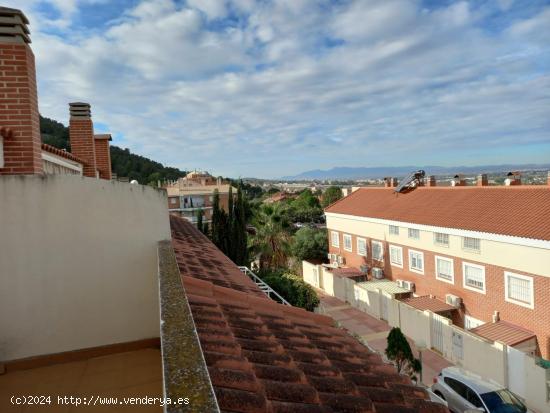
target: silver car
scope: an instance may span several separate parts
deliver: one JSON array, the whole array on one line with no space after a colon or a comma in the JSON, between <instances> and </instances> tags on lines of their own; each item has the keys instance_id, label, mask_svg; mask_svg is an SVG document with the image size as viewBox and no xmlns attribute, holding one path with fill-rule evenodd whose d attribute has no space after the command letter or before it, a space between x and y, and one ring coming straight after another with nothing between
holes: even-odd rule
<instances>
[{"instance_id":1,"label":"silver car","mask_svg":"<svg viewBox=\"0 0 550 413\"><path fill-rule=\"evenodd\" d=\"M492 382L484 381L478 376L456 367L449 367L444 369L434 379L434 383L431 387L432 391L447 402L449 410L453 413L464 413L472 411L479 411L489 413L528 413L530 412L517 396L508 390Z\"/></svg>"}]
</instances>

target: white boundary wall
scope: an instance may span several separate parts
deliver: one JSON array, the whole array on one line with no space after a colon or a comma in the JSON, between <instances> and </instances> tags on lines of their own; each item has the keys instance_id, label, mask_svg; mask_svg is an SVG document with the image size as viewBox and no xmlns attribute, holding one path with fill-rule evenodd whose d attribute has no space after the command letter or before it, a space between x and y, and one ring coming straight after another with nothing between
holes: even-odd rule
<instances>
[{"instance_id":1,"label":"white boundary wall","mask_svg":"<svg viewBox=\"0 0 550 413\"><path fill-rule=\"evenodd\" d=\"M149 338L159 336L159 322L157 241L170 238L166 196L164 191L145 186L67 175L44 176L0 176L0 361L4 361Z\"/></svg>"},{"instance_id":2,"label":"white boundary wall","mask_svg":"<svg viewBox=\"0 0 550 413\"><path fill-rule=\"evenodd\" d=\"M303 261L303 276L305 281L331 295L340 299L378 319L384 319L383 312L389 325L393 327L399 327L405 334L416 342L423 341L429 347L434 347L433 323L440 321L442 336L442 348L440 352L447 360L486 379L491 380L509 388L523 398L529 407L539 413L550 412L550 371L535 364L535 359L499 342L492 342L451 324L451 320L444 319L430 311L421 311L390 297L386 292L368 290L352 280L334 276L322 267ZM384 307L382 300L386 300L388 306ZM319 279L317 285L310 281ZM319 275L313 276L316 270ZM344 285L349 290L344 291ZM519 378L517 374L524 374ZM509 361L514 364L509 366Z\"/></svg>"}]
</instances>

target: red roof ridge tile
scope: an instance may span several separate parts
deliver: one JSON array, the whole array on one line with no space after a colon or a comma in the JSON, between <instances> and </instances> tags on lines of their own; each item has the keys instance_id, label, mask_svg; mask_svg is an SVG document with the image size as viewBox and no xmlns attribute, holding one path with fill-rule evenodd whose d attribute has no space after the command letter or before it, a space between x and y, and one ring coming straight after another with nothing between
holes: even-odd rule
<instances>
[{"instance_id":1,"label":"red roof ridge tile","mask_svg":"<svg viewBox=\"0 0 550 413\"><path fill-rule=\"evenodd\" d=\"M86 161L71 153L65 150L60 149L51 145L44 143L42 143L41 148L46 151L61 157L77 162L83 165L87 165Z\"/></svg>"}]
</instances>

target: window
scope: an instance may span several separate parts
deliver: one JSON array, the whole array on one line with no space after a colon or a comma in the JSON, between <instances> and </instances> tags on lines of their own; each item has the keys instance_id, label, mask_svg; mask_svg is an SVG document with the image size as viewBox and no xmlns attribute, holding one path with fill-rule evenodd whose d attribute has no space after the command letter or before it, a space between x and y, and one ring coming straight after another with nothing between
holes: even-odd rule
<instances>
[{"instance_id":1,"label":"window","mask_svg":"<svg viewBox=\"0 0 550 413\"><path fill-rule=\"evenodd\" d=\"M170 204L175 205L177 202L177 198L170 198Z\"/></svg>"},{"instance_id":2,"label":"window","mask_svg":"<svg viewBox=\"0 0 550 413\"><path fill-rule=\"evenodd\" d=\"M505 300L529 308L534 308L534 297L533 278L526 276L509 272L504 273L505 281Z\"/></svg>"},{"instance_id":3,"label":"window","mask_svg":"<svg viewBox=\"0 0 550 413\"><path fill-rule=\"evenodd\" d=\"M336 231L331 231L331 245L334 247L339 247L339 233Z\"/></svg>"},{"instance_id":4,"label":"window","mask_svg":"<svg viewBox=\"0 0 550 413\"><path fill-rule=\"evenodd\" d=\"M444 382L456 393L460 396L465 399L466 397L467 390L467 386L457 380L453 379L449 377L444 377Z\"/></svg>"},{"instance_id":5,"label":"window","mask_svg":"<svg viewBox=\"0 0 550 413\"><path fill-rule=\"evenodd\" d=\"M344 234L343 236L344 246L344 250L352 252L352 236L348 234Z\"/></svg>"},{"instance_id":6,"label":"window","mask_svg":"<svg viewBox=\"0 0 550 413\"><path fill-rule=\"evenodd\" d=\"M435 259L436 275L436 279L452 284L454 284L454 267L452 259L436 256Z\"/></svg>"},{"instance_id":7,"label":"window","mask_svg":"<svg viewBox=\"0 0 550 413\"><path fill-rule=\"evenodd\" d=\"M422 274L424 274L424 266L423 253L421 252L415 251L413 250L409 250L409 269L414 272Z\"/></svg>"},{"instance_id":8,"label":"window","mask_svg":"<svg viewBox=\"0 0 550 413\"><path fill-rule=\"evenodd\" d=\"M398 267L403 268L403 254L402 247L395 246L390 244L389 248L390 258L391 265Z\"/></svg>"},{"instance_id":9,"label":"window","mask_svg":"<svg viewBox=\"0 0 550 413\"><path fill-rule=\"evenodd\" d=\"M389 228L389 233L392 235L399 235L399 228L398 226L390 225Z\"/></svg>"},{"instance_id":10,"label":"window","mask_svg":"<svg viewBox=\"0 0 550 413\"><path fill-rule=\"evenodd\" d=\"M474 251L480 251L480 239L476 238L467 237L463 237L463 249Z\"/></svg>"},{"instance_id":11,"label":"window","mask_svg":"<svg viewBox=\"0 0 550 413\"><path fill-rule=\"evenodd\" d=\"M420 234L418 229L414 229L410 228L408 230L408 237L414 239L418 239L420 238Z\"/></svg>"},{"instance_id":12,"label":"window","mask_svg":"<svg viewBox=\"0 0 550 413\"><path fill-rule=\"evenodd\" d=\"M478 292L485 293L485 268L482 266L474 264L463 262L463 284L464 288L472 290Z\"/></svg>"},{"instance_id":13,"label":"window","mask_svg":"<svg viewBox=\"0 0 550 413\"><path fill-rule=\"evenodd\" d=\"M363 238L357 238L357 254L362 256L366 256L367 255L367 251L366 240Z\"/></svg>"},{"instance_id":14,"label":"window","mask_svg":"<svg viewBox=\"0 0 550 413\"><path fill-rule=\"evenodd\" d=\"M436 245L448 247L449 245L449 236L448 234L440 233L434 233L434 242Z\"/></svg>"},{"instance_id":15,"label":"window","mask_svg":"<svg viewBox=\"0 0 550 413\"><path fill-rule=\"evenodd\" d=\"M372 241L372 259L375 260L381 261L384 259L383 246L382 242L376 241Z\"/></svg>"}]
</instances>

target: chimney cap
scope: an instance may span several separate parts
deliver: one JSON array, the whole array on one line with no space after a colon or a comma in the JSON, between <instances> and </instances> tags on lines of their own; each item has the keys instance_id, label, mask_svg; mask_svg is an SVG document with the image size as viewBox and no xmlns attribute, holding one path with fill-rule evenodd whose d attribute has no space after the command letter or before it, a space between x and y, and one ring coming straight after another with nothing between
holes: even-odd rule
<instances>
[{"instance_id":1,"label":"chimney cap","mask_svg":"<svg viewBox=\"0 0 550 413\"><path fill-rule=\"evenodd\" d=\"M17 43L31 43L30 34L28 27L29 21L25 15L21 10L7 7L0 7L0 42Z\"/></svg>"},{"instance_id":2,"label":"chimney cap","mask_svg":"<svg viewBox=\"0 0 550 413\"><path fill-rule=\"evenodd\" d=\"M97 140L105 140L112 141L112 135L110 134L94 134L94 139Z\"/></svg>"},{"instance_id":3,"label":"chimney cap","mask_svg":"<svg viewBox=\"0 0 550 413\"><path fill-rule=\"evenodd\" d=\"M91 116L91 107L89 103L79 102L71 102L73 103L69 103L70 111L70 117L86 118L90 118Z\"/></svg>"}]
</instances>

